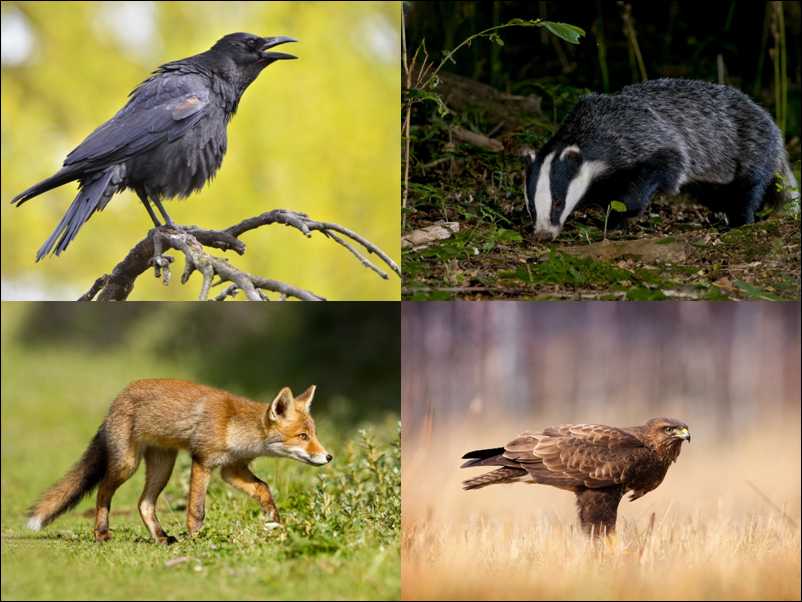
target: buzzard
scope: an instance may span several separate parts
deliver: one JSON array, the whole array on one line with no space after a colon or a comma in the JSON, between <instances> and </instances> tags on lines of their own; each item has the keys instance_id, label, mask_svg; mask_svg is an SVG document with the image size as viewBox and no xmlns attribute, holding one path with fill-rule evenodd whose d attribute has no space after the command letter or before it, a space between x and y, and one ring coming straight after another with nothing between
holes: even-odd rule
<instances>
[{"instance_id":1,"label":"buzzard","mask_svg":"<svg viewBox=\"0 0 802 602\"><path fill-rule=\"evenodd\" d=\"M541 432L524 432L503 447L470 451L462 457L467 460L461 467L496 466L501 468L463 482L464 490L478 489L492 484L520 482L549 485L575 492L580 523L587 534L614 533L618 505L623 495L631 491L630 500L638 499L658 486L664 478L669 467L678 458L682 442L691 440L687 425L680 421L664 417L651 419L641 426L622 428L591 424L564 425L546 428Z\"/></svg>"}]
</instances>

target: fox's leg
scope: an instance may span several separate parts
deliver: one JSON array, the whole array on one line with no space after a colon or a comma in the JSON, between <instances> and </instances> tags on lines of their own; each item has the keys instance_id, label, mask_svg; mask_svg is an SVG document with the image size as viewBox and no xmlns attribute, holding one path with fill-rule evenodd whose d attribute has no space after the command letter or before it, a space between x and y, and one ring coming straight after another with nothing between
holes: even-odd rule
<instances>
[{"instance_id":1,"label":"fox's leg","mask_svg":"<svg viewBox=\"0 0 802 602\"><path fill-rule=\"evenodd\" d=\"M146 469L146 483L139 501L139 511L142 519L155 541L162 544L176 542L175 538L166 534L159 523L155 510L158 497L167 483L172 472L177 454L177 450L149 447L144 454Z\"/></svg>"},{"instance_id":2,"label":"fox's leg","mask_svg":"<svg viewBox=\"0 0 802 602\"><path fill-rule=\"evenodd\" d=\"M111 500L117 488L130 478L138 467L140 456L135 450L131 449L125 453L113 455L110 460L108 472L99 485L97 494L96 513L95 540L98 542L110 540L109 527L109 516Z\"/></svg>"},{"instance_id":3,"label":"fox's leg","mask_svg":"<svg viewBox=\"0 0 802 602\"><path fill-rule=\"evenodd\" d=\"M191 478L187 509L187 528L190 536L194 535L202 527L205 514L205 497L211 473L211 470L193 458L191 473Z\"/></svg>"},{"instance_id":4,"label":"fox's leg","mask_svg":"<svg viewBox=\"0 0 802 602\"><path fill-rule=\"evenodd\" d=\"M223 467L221 470L221 475L225 481L234 487L244 492L256 500L270 522L280 523L280 518L268 485L253 474L246 464L236 464Z\"/></svg>"}]
</instances>

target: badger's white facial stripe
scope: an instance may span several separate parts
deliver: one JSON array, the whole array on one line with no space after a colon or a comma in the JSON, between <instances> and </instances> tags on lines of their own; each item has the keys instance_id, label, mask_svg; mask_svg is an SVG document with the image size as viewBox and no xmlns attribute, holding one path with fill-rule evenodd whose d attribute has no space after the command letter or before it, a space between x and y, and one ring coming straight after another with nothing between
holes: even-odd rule
<instances>
[{"instance_id":1,"label":"badger's white facial stripe","mask_svg":"<svg viewBox=\"0 0 802 602\"><path fill-rule=\"evenodd\" d=\"M551 169L551 165L554 158L554 152L550 152L544 159L540 169L538 180L536 184L535 195L536 225L535 232L550 232L555 235L559 232L559 228L550 224L550 219L552 200L550 179Z\"/></svg>"},{"instance_id":2,"label":"badger's white facial stripe","mask_svg":"<svg viewBox=\"0 0 802 602\"><path fill-rule=\"evenodd\" d=\"M607 169L607 164L603 161L588 161L581 164L579 172L569 185L566 196L564 209L560 217L560 226L564 225L567 218L583 197L593 179Z\"/></svg>"},{"instance_id":3,"label":"badger's white facial stripe","mask_svg":"<svg viewBox=\"0 0 802 602\"><path fill-rule=\"evenodd\" d=\"M572 145L565 148L560 155L560 160L564 160L566 155L570 153L573 153L581 156L581 152L578 146Z\"/></svg>"}]
</instances>

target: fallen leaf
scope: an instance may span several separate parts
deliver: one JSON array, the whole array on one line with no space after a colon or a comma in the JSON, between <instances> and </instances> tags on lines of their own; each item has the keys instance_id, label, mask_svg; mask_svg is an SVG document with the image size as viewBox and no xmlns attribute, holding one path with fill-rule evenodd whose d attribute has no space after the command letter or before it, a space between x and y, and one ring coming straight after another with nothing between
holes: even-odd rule
<instances>
[{"instance_id":1,"label":"fallen leaf","mask_svg":"<svg viewBox=\"0 0 802 602\"><path fill-rule=\"evenodd\" d=\"M402 237L402 249L420 250L429 246L437 241L447 239L459 231L460 226L458 222L446 222L442 221L423 228L415 230Z\"/></svg>"}]
</instances>

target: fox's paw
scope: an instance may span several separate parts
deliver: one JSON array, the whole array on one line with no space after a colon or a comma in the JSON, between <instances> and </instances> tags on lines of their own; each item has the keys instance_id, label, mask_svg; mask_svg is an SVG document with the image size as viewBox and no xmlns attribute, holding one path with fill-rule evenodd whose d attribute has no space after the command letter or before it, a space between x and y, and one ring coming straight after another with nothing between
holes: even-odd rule
<instances>
[{"instance_id":1,"label":"fox's paw","mask_svg":"<svg viewBox=\"0 0 802 602\"><path fill-rule=\"evenodd\" d=\"M280 522L272 521L266 521L264 524L265 529L269 531L272 531L276 529L282 528L283 526Z\"/></svg>"},{"instance_id":2,"label":"fox's paw","mask_svg":"<svg viewBox=\"0 0 802 602\"><path fill-rule=\"evenodd\" d=\"M164 536L158 538L157 543L161 545L170 545L174 544L178 541L176 537L170 535L164 534Z\"/></svg>"},{"instance_id":3,"label":"fox's paw","mask_svg":"<svg viewBox=\"0 0 802 602\"><path fill-rule=\"evenodd\" d=\"M111 539L111 535L108 530L102 531L97 531L97 529L94 533L95 537L95 541L99 543L102 542L108 541Z\"/></svg>"}]
</instances>

